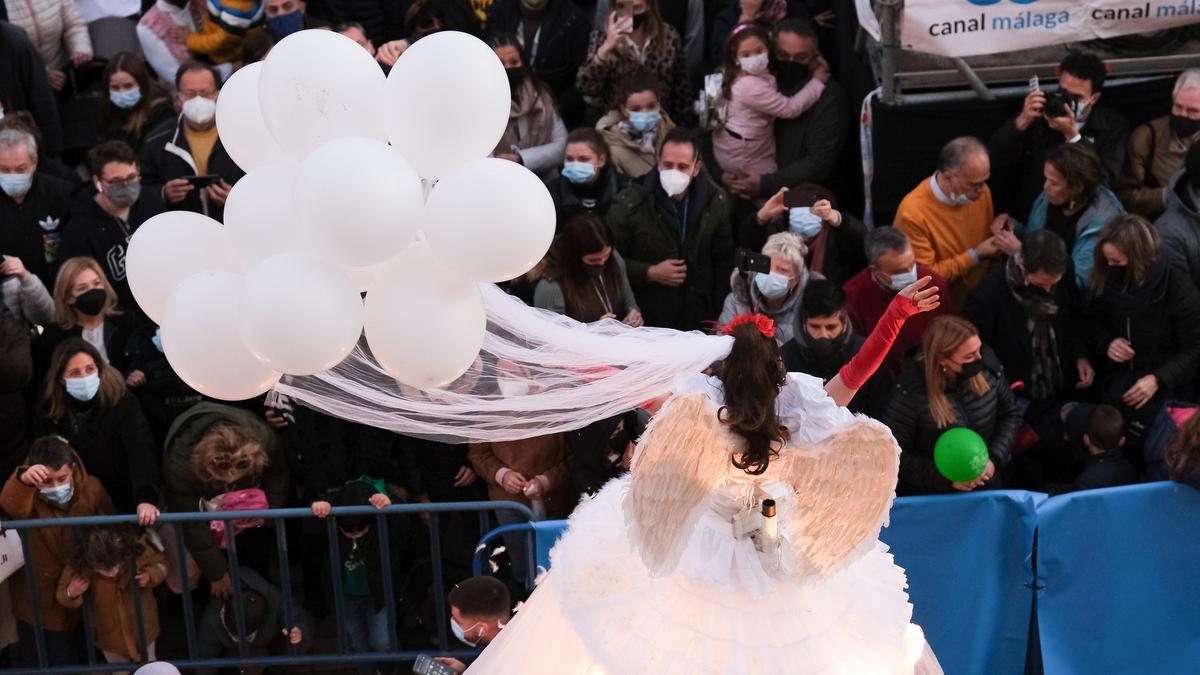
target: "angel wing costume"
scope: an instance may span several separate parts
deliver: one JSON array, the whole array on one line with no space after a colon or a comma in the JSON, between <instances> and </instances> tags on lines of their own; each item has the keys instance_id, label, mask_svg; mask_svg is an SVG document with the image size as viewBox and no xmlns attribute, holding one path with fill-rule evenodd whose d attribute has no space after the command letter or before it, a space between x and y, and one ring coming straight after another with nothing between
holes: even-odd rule
<instances>
[{"instance_id":1,"label":"angel wing costume","mask_svg":"<svg viewBox=\"0 0 1200 675\"><path fill-rule=\"evenodd\" d=\"M534 594L467 673L490 675L627 675L717 675L854 673L920 675L942 673L919 628L912 624L904 574L878 539L893 498L900 450L886 426L837 406L816 378L791 373L778 399L778 412L789 439L763 475L752 477L730 463L744 443L717 419L723 396L720 380L700 375L682 377L638 444L631 474L611 482L574 512L564 535L551 552L551 570L543 575ZM777 497L778 545L762 551L749 536L736 536L733 523L764 490Z\"/></svg>"}]
</instances>

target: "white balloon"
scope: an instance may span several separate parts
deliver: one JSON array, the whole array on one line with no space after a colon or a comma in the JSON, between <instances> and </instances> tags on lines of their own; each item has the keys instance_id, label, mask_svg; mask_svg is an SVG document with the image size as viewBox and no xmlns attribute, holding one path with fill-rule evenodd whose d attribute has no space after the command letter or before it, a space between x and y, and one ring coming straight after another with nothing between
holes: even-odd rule
<instances>
[{"instance_id":1,"label":"white balloon","mask_svg":"<svg viewBox=\"0 0 1200 675\"><path fill-rule=\"evenodd\" d=\"M301 222L313 245L327 258L345 266L367 266L382 262L396 255L413 240L423 205L423 191L418 176L400 154L382 141L365 138L354 137L334 140L319 147L301 163L296 180L294 198Z\"/></svg>"},{"instance_id":2,"label":"white balloon","mask_svg":"<svg viewBox=\"0 0 1200 675\"><path fill-rule=\"evenodd\" d=\"M352 40L331 30L301 30L286 37L273 47L264 61L259 81L259 101L266 126L280 146L295 158L300 159L325 142L345 136L364 136L383 140L385 136L381 113L382 96L385 77L381 68L368 52Z\"/></svg>"},{"instance_id":3,"label":"white balloon","mask_svg":"<svg viewBox=\"0 0 1200 675\"><path fill-rule=\"evenodd\" d=\"M235 71L222 87L217 103L216 120L222 145L236 164L246 172L250 172L259 167L291 158L280 146L269 131L263 118L259 101L259 80L262 62L247 65Z\"/></svg>"},{"instance_id":4,"label":"white balloon","mask_svg":"<svg viewBox=\"0 0 1200 675\"><path fill-rule=\"evenodd\" d=\"M341 267L353 286L360 292L365 292L369 290L375 275L380 265L358 267L348 266Z\"/></svg>"},{"instance_id":5,"label":"white balloon","mask_svg":"<svg viewBox=\"0 0 1200 675\"><path fill-rule=\"evenodd\" d=\"M359 294L344 273L333 264L306 255L285 253L261 262L248 277L241 306L243 334L246 346L257 358L272 369L294 375L309 375L329 369L345 358L356 345L363 329L363 304Z\"/></svg>"},{"instance_id":6,"label":"white balloon","mask_svg":"<svg viewBox=\"0 0 1200 675\"><path fill-rule=\"evenodd\" d=\"M298 225L299 218L294 197L294 191L298 164L289 158L285 161L263 166L252 171L236 182L228 195L224 210L224 226L234 253L242 264L242 269L248 273L261 261L283 252L308 250L307 241Z\"/></svg>"},{"instance_id":7,"label":"white balloon","mask_svg":"<svg viewBox=\"0 0 1200 675\"><path fill-rule=\"evenodd\" d=\"M272 370L257 359L243 343L240 327L240 301L245 289L245 276L225 271L206 271L192 275L178 285L167 302L161 325L161 340L165 354L172 368L186 384L204 394L221 400L242 400L254 397L270 389L281 378L281 373Z\"/></svg>"},{"instance_id":8,"label":"white balloon","mask_svg":"<svg viewBox=\"0 0 1200 675\"><path fill-rule=\"evenodd\" d=\"M365 301L365 326L368 343L375 358L391 375L404 384L424 389L445 386L463 374L474 362L482 345L486 326L486 318L478 286L443 266L424 243L415 243L379 269Z\"/></svg>"},{"instance_id":9,"label":"white balloon","mask_svg":"<svg viewBox=\"0 0 1200 675\"><path fill-rule=\"evenodd\" d=\"M532 268L545 254L553 239L556 219L553 200L542 181L521 165L507 160L489 158L471 161L449 173L436 184L428 199L423 220L423 230L429 243L443 262L456 271L481 282L498 282L515 278Z\"/></svg>"},{"instance_id":10,"label":"white balloon","mask_svg":"<svg viewBox=\"0 0 1200 675\"><path fill-rule=\"evenodd\" d=\"M150 218L137 229L130 240L125 262L130 288L139 305L149 318L161 324L168 297L180 282L197 272L220 269L234 269L236 264L220 223L206 216L186 211L169 211Z\"/></svg>"},{"instance_id":11,"label":"white balloon","mask_svg":"<svg viewBox=\"0 0 1200 675\"><path fill-rule=\"evenodd\" d=\"M493 50L477 38L462 32L444 31L424 37L407 48L389 73L384 91L384 122L388 139L412 164L423 178L437 179L454 167L467 161L488 156L496 147L508 123L510 106L510 91L505 70Z\"/></svg>"}]
</instances>

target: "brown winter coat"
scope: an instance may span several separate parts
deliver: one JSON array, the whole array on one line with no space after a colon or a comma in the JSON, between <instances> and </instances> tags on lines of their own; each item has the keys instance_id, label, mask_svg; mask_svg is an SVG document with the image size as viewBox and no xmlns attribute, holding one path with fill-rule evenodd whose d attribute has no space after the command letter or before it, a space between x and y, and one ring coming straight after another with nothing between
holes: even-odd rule
<instances>
[{"instance_id":1,"label":"brown winter coat","mask_svg":"<svg viewBox=\"0 0 1200 675\"><path fill-rule=\"evenodd\" d=\"M568 501L568 450L562 433L513 441L486 443L471 443L468 456L476 472L487 482L489 498L493 500L508 500L530 505L532 501L523 494L510 494L496 481L496 473L503 468L507 468L520 474L530 481L536 476L544 475L550 484L545 497L547 516L553 518L566 516Z\"/></svg>"},{"instance_id":2,"label":"brown winter coat","mask_svg":"<svg viewBox=\"0 0 1200 675\"><path fill-rule=\"evenodd\" d=\"M39 598L45 630L67 631L79 624L80 614L76 609L64 607L56 601L55 596L68 550L72 547L71 528L48 527L30 530L28 536L31 559L26 559L24 569L11 577L13 609L17 618L26 623L33 623L27 575L32 570L36 570ZM38 488L23 483L19 477L29 466L19 466L0 491L0 509L11 519L48 519L108 514L113 510L109 496L98 480L89 476L81 460L77 458L73 472L74 494L66 510L53 505L40 495Z\"/></svg>"}]
</instances>

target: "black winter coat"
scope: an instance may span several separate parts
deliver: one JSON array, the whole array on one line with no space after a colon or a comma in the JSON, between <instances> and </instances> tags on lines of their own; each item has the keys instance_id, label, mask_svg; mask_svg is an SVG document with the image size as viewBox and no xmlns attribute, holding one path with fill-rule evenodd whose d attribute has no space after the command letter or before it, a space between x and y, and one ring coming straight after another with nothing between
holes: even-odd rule
<instances>
[{"instance_id":1,"label":"black winter coat","mask_svg":"<svg viewBox=\"0 0 1200 675\"><path fill-rule=\"evenodd\" d=\"M147 134L140 155L140 166L143 191L158 191L161 196L163 186L170 180L183 177L197 175L197 168L191 154L183 127L184 122L181 116L164 121ZM218 175L231 186L246 173L231 160L219 137L212 149L206 169L208 175ZM192 189L181 203L167 206L167 210L187 210L207 215L219 222L223 221L223 205L210 202L200 189Z\"/></svg>"},{"instance_id":2,"label":"black winter coat","mask_svg":"<svg viewBox=\"0 0 1200 675\"><path fill-rule=\"evenodd\" d=\"M56 421L43 414L38 421L38 435L56 434L64 437L83 459L92 477L98 479L105 488L119 513L133 513L139 503L157 504L159 492L159 454L152 435L138 403L132 394L127 392L112 408L104 408L95 401L84 404L73 401L66 417Z\"/></svg>"},{"instance_id":3,"label":"black winter coat","mask_svg":"<svg viewBox=\"0 0 1200 675\"><path fill-rule=\"evenodd\" d=\"M52 291L60 260L59 251L62 235L70 213L70 186L67 182L38 171L34 176L30 190L20 204L0 190L0 254L19 257L29 272L37 275L47 289Z\"/></svg>"},{"instance_id":4,"label":"black winter coat","mask_svg":"<svg viewBox=\"0 0 1200 675\"><path fill-rule=\"evenodd\" d=\"M629 278L647 325L685 330L701 329L718 317L723 301L729 290L729 278L734 265L734 252L730 200L702 171L693 181L687 191L686 206L668 197L659 185L658 170L652 170L643 181L632 184L618 195L609 212L608 222L614 238L614 246L625 260ZM667 259L683 259L686 264L686 278L682 285L673 288L648 280L648 268ZM687 215L682 237L679 215Z\"/></svg>"},{"instance_id":5,"label":"black winter coat","mask_svg":"<svg viewBox=\"0 0 1200 675\"><path fill-rule=\"evenodd\" d=\"M536 45L526 45L525 52L532 55L531 66L535 75L552 88L560 108L571 108L582 106L582 98L574 88L576 73L586 60L591 28L590 17L572 0L550 0L536 36ZM507 33L516 36L522 17L519 0L494 0L488 11L487 27L489 34Z\"/></svg>"},{"instance_id":6,"label":"black winter coat","mask_svg":"<svg viewBox=\"0 0 1200 675\"><path fill-rule=\"evenodd\" d=\"M0 475L10 475L23 460L27 449L28 435L28 417L27 398L28 388L33 376L33 363L30 342L30 333L22 321L15 318L0 304L0 471Z\"/></svg>"},{"instance_id":7,"label":"black winter coat","mask_svg":"<svg viewBox=\"0 0 1200 675\"><path fill-rule=\"evenodd\" d=\"M1187 400L1192 393L1195 370L1200 354L1200 295L1184 271L1168 266L1161 257L1147 272L1147 278L1139 288L1126 284L1125 269L1119 268L1111 269L1102 292L1090 304L1090 331L1093 351L1098 361L1109 365L1106 379L1126 381L1131 385L1136 378L1152 373L1157 377L1161 393ZM1112 364L1105 355L1109 344L1117 337L1127 338L1135 352L1135 358L1128 363Z\"/></svg>"},{"instance_id":8,"label":"black winter coat","mask_svg":"<svg viewBox=\"0 0 1200 675\"><path fill-rule=\"evenodd\" d=\"M932 417L925 381L923 356L917 353L905 362L882 421L890 427L902 450L899 472L898 494L952 493L951 482L939 473L934 463L934 445L945 429L937 426ZM948 386L945 392L958 416L953 426L964 426L977 432L987 443L989 456L998 472L1008 463L1012 455L1015 434L1022 420L1002 366L992 351L985 345L982 352L985 365L983 373L990 388L980 397L965 386L955 383Z\"/></svg>"},{"instance_id":9,"label":"black winter coat","mask_svg":"<svg viewBox=\"0 0 1200 675\"><path fill-rule=\"evenodd\" d=\"M826 383L839 373L842 367L858 353L865 341L864 337L854 334L847 321L847 328L838 339L838 350L830 354L818 354L813 348L811 340L802 325L796 328L795 336L780 348L787 372L800 372L817 377ZM868 380L846 407L852 411L878 418L883 412L889 399L894 380L886 368L880 368Z\"/></svg>"},{"instance_id":10,"label":"black winter coat","mask_svg":"<svg viewBox=\"0 0 1200 675\"><path fill-rule=\"evenodd\" d=\"M981 340L990 347L1004 366L1005 374L1011 382L1029 382L1031 377L1033 353L1027 313L1010 290L1006 281L1004 268L1000 268L991 273L969 294L963 309L963 315L977 327ZM1083 309L1077 288L1068 277L1054 287L1054 297L1059 309L1052 319L1062 374L1062 394L1069 394L1078 380L1077 359L1090 358L1088 348Z\"/></svg>"},{"instance_id":11,"label":"black winter coat","mask_svg":"<svg viewBox=\"0 0 1200 675\"><path fill-rule=\"evenodd\" d=\"M45 150L51 156L58 156L63 151L63 131L54 92L50 86L45 67L37 50L22 27L0 20L0 101L7 112L29 110L37 123Z\"/></svg>"},{"instance_id":12,"label":"black winter coat","mask_svg":"<svg viewBox=\"0 0 1200 675\"><path fill-rule=\"evenodd\" d=\"M847 94L844 88L831 78L826 83L824 91L813 106L795 119L778 119L775 124L776 153L778 170L761 177L759 196L769 198L781 188L806 183L827 184L846 141L851 117ZM796 92L784 92L789 95Z\"/></svg>"},{"instance_id":13,"label":"black winter coat","mask_svg":"<svg viewBox=\"0 0 1200 675\"><path fill-rule=\"evenodd\" d=\"M581 212L592 212L604 219L617 195L626 185L625 180L610 164L606 164L601 170L596 184L590 190L582 189L556 173L546 181L546 186L554 202L556 214L556 232L561 232L562 228L571 217ZM585 205L585 200L594 200L593 205L589 207Z\"/></svg>"}]
</instances>

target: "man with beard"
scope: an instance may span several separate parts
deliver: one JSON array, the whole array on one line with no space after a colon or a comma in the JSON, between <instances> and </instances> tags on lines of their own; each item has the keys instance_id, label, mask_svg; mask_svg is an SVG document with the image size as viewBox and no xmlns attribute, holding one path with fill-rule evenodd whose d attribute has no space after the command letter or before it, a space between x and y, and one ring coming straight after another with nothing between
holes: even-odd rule
<instances>
[{"instance_id":1,"label":"man with beard","mask_svg":"<svg viewBox=\"0 0 1200 675\"><path fill-rule=\"evenodd\" d=\"M826 382L836 376L840 370L861 349L865 338L854 333L848 318L845 292L832 282L821 278L809 282L804 292L798 326L794 337L780 349L788 372L801 372L820 378ZM857 393L848 406L852 411L877 417L882 412L892 381L887 369L879 369Z\"/></svg>"}]
</instances>

